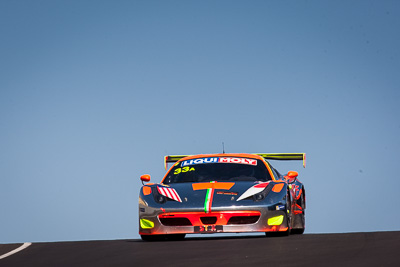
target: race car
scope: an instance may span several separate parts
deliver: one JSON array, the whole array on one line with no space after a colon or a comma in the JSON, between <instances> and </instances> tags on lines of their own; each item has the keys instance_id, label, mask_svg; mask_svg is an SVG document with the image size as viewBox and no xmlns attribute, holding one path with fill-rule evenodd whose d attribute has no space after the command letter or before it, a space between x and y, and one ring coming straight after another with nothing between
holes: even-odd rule
<instances>
[{"instance_id":1,"label":"race car","mask_svg":"<svg viewBox=\"0 0 400 267\"><path fill-rule=\"evenodd\" d=\"M278 235L301 234L305 231L305 214L306 202L304 185L300 182L296 171L289 171L285 176L278 172L267 160L302 160L305 168L305 153L294 153L250 154L245 153L223 154L182 155L166 156L164 162L167 170L168 163L173 163L160 183L150 183L150 175L146 174L140 177L143 184L139 197L139 233L143 241L162 240L183 240L186 234L234 233L253 232L264 232L268 235Z\"/></svg>"}]
</instances>

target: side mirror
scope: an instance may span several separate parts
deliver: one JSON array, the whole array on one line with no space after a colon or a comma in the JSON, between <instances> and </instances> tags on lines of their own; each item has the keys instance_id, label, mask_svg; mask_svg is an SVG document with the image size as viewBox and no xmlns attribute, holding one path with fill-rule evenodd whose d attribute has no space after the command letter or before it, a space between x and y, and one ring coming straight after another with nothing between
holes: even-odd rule
<instances>
[{"instance_id":1,"label":"side mirror","mask_svg":"<svg viewBox=\"0 0 400 267\"><path fill-rule=\"evenodd\" d=\"M143 185L144 183L145 182L149 182L151 177L150 175L146 174L145 174L141 176L140 179L142 182Z\"/></svg>"},{"instance_id":2,"label":"side mirror","mask_svg":"<svg viewBox=\"0 0 400 267\"><path fill-rule=\"evenodd\" d=\"M285 179L287 179L289 183L293 183L296 179L298 175L298 172L294 171L289 171L287 175L283 177L285 177Z\"/></svg>"}]
</instances>

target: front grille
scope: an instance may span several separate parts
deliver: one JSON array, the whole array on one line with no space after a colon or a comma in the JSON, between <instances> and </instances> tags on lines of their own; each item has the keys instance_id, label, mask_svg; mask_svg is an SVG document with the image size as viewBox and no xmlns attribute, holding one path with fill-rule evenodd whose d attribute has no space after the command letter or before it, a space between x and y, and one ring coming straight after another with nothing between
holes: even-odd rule
<instances>
[{"instance_id":1,"label":"front grille","mask_svg":"<svg viewBox=\"0 0 400 267\"><path fill-rule=\"evenodd\" d=\"M259 215L257 216L234 216L230 218L227 224L227 225L234 224L252 224L257 222L260 216Z\"/></svg>"},{"instance_id":2,"label":"front grille","mask_svg":"<svg viewBox=\"0 0 400 267\"><path fill-rule=\"evenodd\" d=\"M160 218L161 223L166 226L191 226L192 224L189 219L185 218Z\"/></svg>"},{"instance_id":3,"label":"front grille","mask_svg":"<svg viewBox=\"0 0 400 267\"><path fill-rule=\"evenodd\" d=\"M200 217L201 222L206 225L211 224L215 224L217 220L217 217L212 216L210 217Z\"/></svg>"}]
</instances>

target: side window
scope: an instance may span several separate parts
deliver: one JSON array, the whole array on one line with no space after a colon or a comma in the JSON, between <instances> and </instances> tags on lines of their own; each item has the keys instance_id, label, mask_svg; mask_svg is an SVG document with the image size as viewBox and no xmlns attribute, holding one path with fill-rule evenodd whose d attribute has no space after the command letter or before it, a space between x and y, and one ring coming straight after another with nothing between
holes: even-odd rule
<instances>
[{"instance_id":1,"label":"side window","mask_svg":"<svg viewBox=\"0 0 400 267\"><path fill-rule=\"evenodd\" d=\"M275 169L275 173L276 172L278 176L276 176L280 178L278 179L284 179L283 175L279 173L276 169L273 168L274 171Z\"/></svg>"},{"instance_id":2,"label":"side window","mask_svg":"<svg viewBox=\"0 0 400 267\"><path fill-rule=\"evenodd\" d=\"M277 171L274 167L273 168L269 162L267 162L267 163L271 169L276 179L283 179L282 175L278 172Z\"/></svg>"}]
</instances>

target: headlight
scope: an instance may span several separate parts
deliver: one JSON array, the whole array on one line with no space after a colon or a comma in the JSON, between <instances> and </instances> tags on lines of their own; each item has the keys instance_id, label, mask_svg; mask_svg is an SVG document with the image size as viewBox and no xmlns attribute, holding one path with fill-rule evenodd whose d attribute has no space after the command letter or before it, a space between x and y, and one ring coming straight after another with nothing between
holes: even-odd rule
<instances>
[{"instance_id":1,"label":"headlight","mask_svg":"<svg viewBox=\"0 0 400 267\"><path fill-rule=\"evenodd\" d=\"M253 200L256 201L260 201L264 199L265 197L265 195L261 193L259 193L254 195L253 196Z\"/></svg>"},{"instance_id":2,"label":"headlight","mask_svg":"<svg viewBox=\"0 0 400 267\"><path fill-rule=\"evenodd\" d=\"M254 202L255 201L260 201L264 200L271 190L273 186L270 184L268 184L268 185L264 190L259 193L256 194L252 196Z\"/></svg>"},{"instance_id":3,"label":"headlight","mask_svg":"<svg viewBox=\"0 0 400 267\"><path fill-rule=\"evenodd\" d=\"M167 200L167 198L159 193L157 190L151 190L153 191L153 195L155 202L160 203L158 204L162 204L166 202Z\"/></svg>"}]
</instances>

